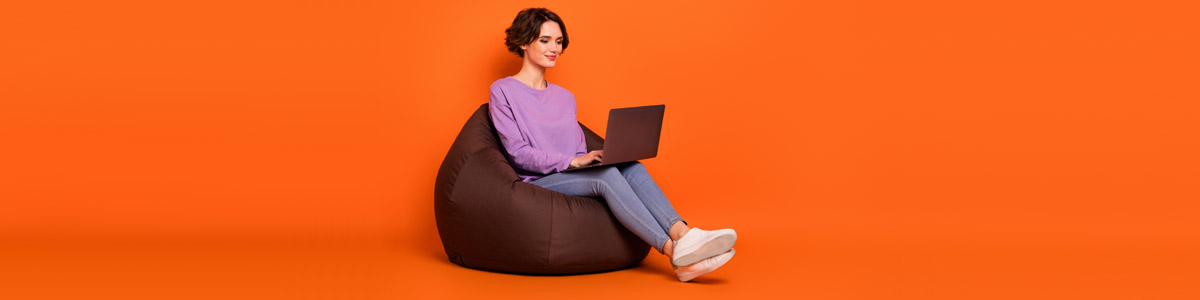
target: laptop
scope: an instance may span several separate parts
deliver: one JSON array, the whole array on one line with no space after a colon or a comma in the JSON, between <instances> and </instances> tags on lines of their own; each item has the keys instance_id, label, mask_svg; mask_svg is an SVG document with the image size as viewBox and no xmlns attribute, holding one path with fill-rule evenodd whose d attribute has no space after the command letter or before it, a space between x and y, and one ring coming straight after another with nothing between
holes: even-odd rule
<instances>
[{"instance_id":1,"label":"laptop","mask_svg":"<svg viewBox=\"0 0 1200 300\"><path fill-rule=\"evenodd\" d=\"M577 168L564 170L563 172L568 172L628 162L656 157L660 138L665 105L659 105L611 109L610 111L603 149L602 163L595 163Z\"/></svg>"}]
</instances>

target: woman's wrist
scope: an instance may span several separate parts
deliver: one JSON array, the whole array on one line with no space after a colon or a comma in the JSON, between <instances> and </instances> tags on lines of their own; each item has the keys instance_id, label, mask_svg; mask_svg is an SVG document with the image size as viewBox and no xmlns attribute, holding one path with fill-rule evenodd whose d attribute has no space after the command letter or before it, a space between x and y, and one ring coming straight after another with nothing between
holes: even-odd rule
<instances>
[{"instance_id":1,"label":"woman's wrist","mask_svg":"<svg viewBox=\"0 0 1200 300\"><path fill-rule=\"evenodd\" d=\"M575 157L570 159L568 165L568 169L576 168L580 167L579 162L580 157Z\"/></svg>"}]
</instances>

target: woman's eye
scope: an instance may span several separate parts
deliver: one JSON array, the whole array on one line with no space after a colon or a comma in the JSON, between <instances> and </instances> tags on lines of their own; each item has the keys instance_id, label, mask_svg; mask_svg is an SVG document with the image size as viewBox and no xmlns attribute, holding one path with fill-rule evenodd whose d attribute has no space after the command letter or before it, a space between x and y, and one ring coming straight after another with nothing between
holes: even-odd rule
<instances>
[{"instance_id":1,"label":"woman's eye","mask_svg":"<svg viewBox=\"0 0 1200 300\"><path fill-rule=\"evenodd\" d=\"M544 44L550 42L547 40L541 40L540 42Z\"/></svg>"},{"instance_id":2,"label":"woman's eye","mask_svg":"<svg viewBox=\"0 0 1200 300\"><path fill-rule=\"evenodd\" d=\"M556 41L556 45L557 44L561 45L562 43L562 41Z\"/></svg>"}]
</instances>

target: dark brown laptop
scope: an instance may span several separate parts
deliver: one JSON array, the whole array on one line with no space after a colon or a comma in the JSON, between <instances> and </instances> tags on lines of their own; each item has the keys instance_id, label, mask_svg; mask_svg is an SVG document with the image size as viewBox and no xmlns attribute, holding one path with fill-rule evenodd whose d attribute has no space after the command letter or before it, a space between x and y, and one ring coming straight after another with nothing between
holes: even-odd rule
<instances>
[{"instance_id":1,"label":"dark brown laptop","mask_svg":"<svg viewBox=\"0 0 1200 300\"><path fill-rule=\"evenodd\" d=\"M563 170L566 172L628 162L656 157L661 133L661 128L665 110L665 105L652 105L639 107L619 108L610 110L603 150L602 163L593 164L578 168Z\"/></svg>"}]
</instances>

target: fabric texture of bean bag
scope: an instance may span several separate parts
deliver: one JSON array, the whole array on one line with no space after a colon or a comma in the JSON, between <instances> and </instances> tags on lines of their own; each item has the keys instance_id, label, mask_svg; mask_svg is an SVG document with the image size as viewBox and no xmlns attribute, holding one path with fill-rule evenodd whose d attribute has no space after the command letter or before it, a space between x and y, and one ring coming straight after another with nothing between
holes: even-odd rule
<instances>
[{"instance_id":1,"label":"fabric texture of bean bag","mask_svg":"<svg viewBox=\"0 0 1200 300\"><path fill-rule=\"evenodd\" d=\"M507 160L488 112L488 104L483 104L467 121L448 152L437 174L434 192L434 210L438 233L450 262L469 268L510 273L539 274L566 274L610 271L634 266L647 256L650 246L618 222L602 199L570 196L521 181ZM581 123L589 151L601 148L604 140Z\"/></svg>"}]
</instances>

